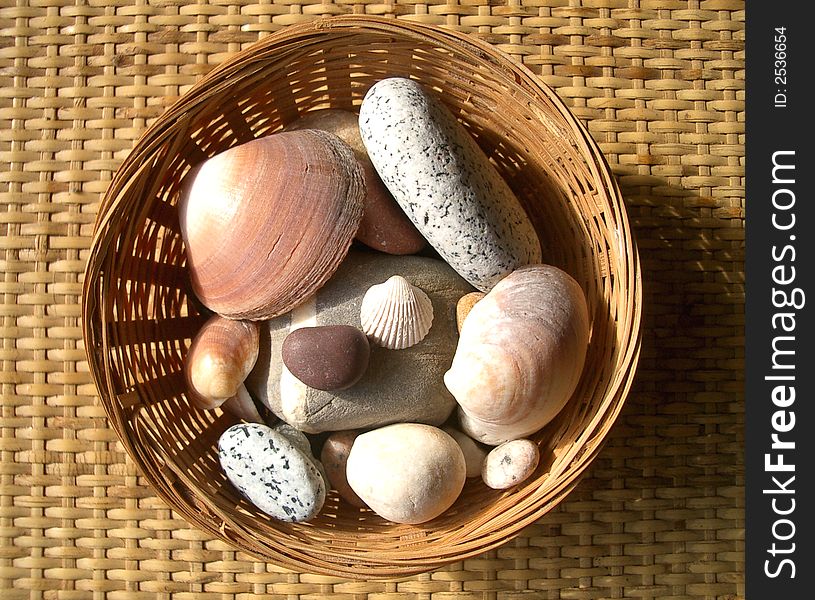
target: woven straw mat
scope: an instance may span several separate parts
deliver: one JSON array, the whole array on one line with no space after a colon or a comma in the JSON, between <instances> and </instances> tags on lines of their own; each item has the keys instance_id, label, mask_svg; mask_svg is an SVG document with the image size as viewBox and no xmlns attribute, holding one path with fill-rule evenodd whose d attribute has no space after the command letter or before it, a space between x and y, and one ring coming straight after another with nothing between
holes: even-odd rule
<instances>
[{"instance_id":1,"label":"woven straw mat","mask_svg":"<svg viewBox=\"0 0 815 600\"><path fill-rule=\"evenodd\" d=\"M287 599L436 600L548 598L731 599L743 596L744 508L743 496L744 3L736 0L432 0L428 1L314 0L0 0L0 227L2 370L0 493L0 587L3 599L151 598L248 598L252 593ZM398 581L358 582L286 571L236 552L189 526L150 492L109 428L89 377L80 332L81 277L99 201L114 172L146 126L218 62L281 27L327 15L353 12L392 16L456 29L481 37L522 62L559 93L600 144L620 182L642 258L645 299L643 352L633 390L604 450L573 493L562 504L501 549L422 575Z\"/></svg>"}]
</instances>

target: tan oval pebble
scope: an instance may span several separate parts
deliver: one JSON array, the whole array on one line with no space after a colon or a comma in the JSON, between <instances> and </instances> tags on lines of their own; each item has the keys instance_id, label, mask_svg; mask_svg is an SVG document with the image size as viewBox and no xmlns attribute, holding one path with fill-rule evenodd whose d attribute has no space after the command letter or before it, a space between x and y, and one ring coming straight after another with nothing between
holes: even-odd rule
<instances>
[{"instance_id":1,"label":"tan oval pebble","mask_svg":"<svg viewBox=\"0 0 815 600\"><path fill-rule=\"evenodd\" d=\"M384 518L397 523L416 524L428 521L440 515L454 503L463 488L466 477L466 465L461 449L452 437L436 427L413 423L397 423L359 435L353 445L347 461L346 474L350 486L373 511Z\"/></svg>"},{"instance_id":2,"label":"tan oval pebble","mask_svg":"<svg viewBox=\"0 0 815 600\"><path fill-rule=\"evenodd\" d=\"M462 432L451 427L444 427L443 430L451 436L458 444L463 454L465 461L467 478L481 476L482 466L487 454L486 450L471 438Z\"/></svg>"},{"instance_id":3,"label":"tan oval pebble","mask_svg":"<svg viewBox=\"0 0 815 600\"><path fill-rule=\"evenodd\" d=\"M329 479L331 485L344 500L357 507L365 507L366 505L353 490L348 483L346 472L347 460L355 439L359 436L359 431L341 431L332 433L326 440L321 451L320 457Z\"/></svg>"},{"instance_id":4,"label":"tan oval pebble","mask_svg":"<svg viewBox=\"0 0 815 600\"><path fill-rule=\"evenodd\" d=\"M524 481L533 473L539 463L540 455L538 447L535 443L527 439L519 439L504 443L492 449L487 456L483 464L481 475L485 484L494 489L506 489Z\"/></svg>"},{"instance_id":5,"label":"tan oval pebble","mask_svg":"<svg viewBox=\"0 0 815 600\"><path fill-rule=\"evenodd\" d=\"M458 331L461 331L464 321L472 308L477 302L483 298L486 294L482 292L472 292L465 295L457 301L456 312L456 318Z\"/></svg>"}]
</instances>

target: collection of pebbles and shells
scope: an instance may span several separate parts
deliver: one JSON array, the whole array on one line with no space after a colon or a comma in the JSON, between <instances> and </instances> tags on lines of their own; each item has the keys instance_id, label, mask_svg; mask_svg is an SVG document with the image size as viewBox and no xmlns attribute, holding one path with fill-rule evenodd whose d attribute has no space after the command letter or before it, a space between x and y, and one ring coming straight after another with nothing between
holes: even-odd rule
<instances>
[{"instance_id":1,"label":"collection of pebbles and shells","mask_svg":"<svg viewBox=\"0 0 815 600\"><path fill-rule=\"evenodd\" d=\"M479 477L493 489L509 489L534 474L539 462L539 446L528 438L552 420L573 394L583 369L591 326L581 286L561 269L543 264L538 236L518 200L468 132L433 94L410 79L386 78L371 86L357 113L331 109L314 111L280 132L228 149L194 168L185 181L178 207L194 294L213 314L191 342L184 370L190 402L204 411L220 407L241 419L219 438L219 460L226 477L249 501L274 518L298 523L318 515L331 488L353 507L366 507L392 522L418 524L439 516L455 502L468 478Z\"/></svg>"}]
</instances>

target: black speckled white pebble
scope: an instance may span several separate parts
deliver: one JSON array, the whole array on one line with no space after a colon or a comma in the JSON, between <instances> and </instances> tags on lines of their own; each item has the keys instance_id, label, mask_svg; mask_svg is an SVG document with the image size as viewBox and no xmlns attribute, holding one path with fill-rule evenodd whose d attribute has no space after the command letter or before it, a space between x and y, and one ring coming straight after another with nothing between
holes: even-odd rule
<instances>
[{"instance_id":1,"label":"black speckled white pebble","mask_svg":"<svg viewBox=\"0 0 815 600\"><path fill-rule=\"evenodd\" d=\"M314 456L308 436L303 432L283 420L271 426L272 430L281 434L287 438L293 445L299 449L309 458L320 473L324 481L326 491L331 488L331 484L324 466L321 461Z\"/></svg>"},{"instance_id":2,"label":"black speckled white pebble","mask_svg":"<svg viewBox=\"0 0 815 600\"><path fill-rule=\"evenodd\" d=\"M219 440L219 457L221 466L230 482L249 500L262 511L277 519L292 522L306 521L314 517L321 509L325 500L326 488L324 479L311 458L294 444L287 436L264 425L240 423L227 429Z\"/></svg>"},{"instance_id":3,"label":"black speckled white pebble","mask_svg":"<svg viewBox=\"0 0 815 600\"><path fill-rule=\"evenodd\" d=\"M376 83L367 93L360 108L360 132L370 158L381 178L404 211L427 240L460 275L479 290L487 292L503 277L519 267L542 262L540 244L536 232L517 198L473 138L444 105L415 81L402 78L387 78Z\"/></svg>"}]
</instances>

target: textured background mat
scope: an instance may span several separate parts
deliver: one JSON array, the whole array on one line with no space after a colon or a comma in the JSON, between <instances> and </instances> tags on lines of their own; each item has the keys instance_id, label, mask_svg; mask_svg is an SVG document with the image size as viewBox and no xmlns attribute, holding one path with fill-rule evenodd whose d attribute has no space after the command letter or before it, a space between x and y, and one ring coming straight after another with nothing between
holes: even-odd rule
<instances>
[{"instance_id":1,"label":"textured background mat","mask_svg":"<svg viewBox=\"0 0 815 600\"><path fill-rule=\"evenodd\" d=\"M732 0L433 0L429 2L360 0L216 0L193 2L171 0L0 0L0 331L2 335L0 389L0 587L3 598L248 598L253 592L291 600L331 597L360 600L463 600L539 598L733 599L743 596L743 507L744 1ZM141 131L196 80L231 53L288 24L346 12L388 15L459 29L481 37L523 62L561 95L598 140L620 182L639 243L645 283L644 345L638 376L625 409L600 456L576 490L560 506L505 547L430 574L399 581L367 583L289 572L251 559L200 533L171 512L143 483L109 429L87 373L79 324L82 271L100 195Z\"/></svg>"}]
</instances>

